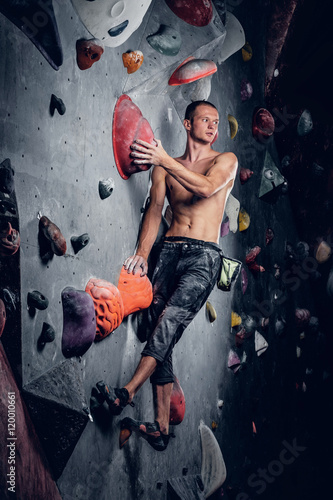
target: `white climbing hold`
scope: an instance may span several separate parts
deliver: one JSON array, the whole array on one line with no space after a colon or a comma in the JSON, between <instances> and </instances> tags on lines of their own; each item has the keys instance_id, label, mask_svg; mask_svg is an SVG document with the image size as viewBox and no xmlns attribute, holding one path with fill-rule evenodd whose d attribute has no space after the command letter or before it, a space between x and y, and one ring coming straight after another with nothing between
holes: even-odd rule
<instances>
[{"instance_id":1,"label":"white climbing hold","mask_svg":"<svg viewBox=\"0 0 333 500\"><path fill-rule=\"evenodd\" d=\"M264 337L257 331L255 331L255 350L258 356L259 356L267 350L268 346L268 344Z\"/></svg>"},{"instance_id":2,"label":"white climbing hold","mask_svg":"<svg viewBox=\"0 0 333 500\"><path fill-rule=\"evenodd\" d=\"M203 421L201 421L199 427L199 431L201 438L202 456L201 475L204 486L203 494L206 499L215 492L224 482L227 475L226 468L220 447L213 433L209 427L205 425Z\"/></svg>"}]
</instances>

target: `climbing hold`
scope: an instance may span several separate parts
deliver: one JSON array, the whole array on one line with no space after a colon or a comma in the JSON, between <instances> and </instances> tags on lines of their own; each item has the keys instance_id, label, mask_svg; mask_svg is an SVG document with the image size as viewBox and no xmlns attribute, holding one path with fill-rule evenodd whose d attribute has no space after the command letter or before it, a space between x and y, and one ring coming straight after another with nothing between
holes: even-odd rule
<instances>
[{"instance_id":1,"label":"climbing hold","mask_svg":"<svg viewBox=\"0 0 333 500\"><path fill-rule=\"evenodd\" d=\"M297 358L300 358L301 356L301 352L302 352L300 347L298 346L296 346L296 354Z\"/></svg>"},{"instance_id":2,"label":"climbing hold","mask_svg":"<svg viewBox=\"0 0 333 500\"><path fill-rule=\"evenodd\" d=\"M143 62L144 58L143 54L141 51L137 50L135 51L130 51L122 54L122 58L124 67L127 68L127 74L131 74L137 71L141 66Z\"/></svg>"},{"instance_id":3,"label":"climbing hold","mask_svg":"<svg viewBox=\"0 0 333 500\"><path fill-rule=\"evenodd\" d=\"M35 0L31 1L23 0L18 1L12 0L2 0L0 3L0 11L27 36L54 69L58 70L63 61L63 57L60 38L52 3L52 0L42 3Z\"/></svg>"},{"instance_id":4,"label":"climbing hold","mask_svg":"<svg viewBox=\"0 0 333 500\"><path fill-rule=\"evenodd\" d=\"M265 244L266 246L270 244L272 241L274 237L274 232L271 228L267 228L266 230L265 237Z\"/></svg>"},{"instance_id":5,"label":"climbing hold","mask_svg":"<svg viewBox=\"0 0 333 500\"><path fill-rule=\"evenodd\" d=\"M259 198L265 195L279 186L285 181L284 177L283 177L268 151L266 150L265 158L264 163L263 169L261 175L261 182L259 190Z\"/></svg>"},{"instance_id":6,"label":"climbing hold","mask_svg":"<svg viewBox=\"0 0 333 500\"><path fill-rule=\"evenodd\" d=\"M268 344L265 338L257 331L255 331L255 350L258 356L259 356L267 350L268 346Z\"/></svg>"},{"instance_id":7,"label":"climbing hold","mask_svg":"<svg viewBox=\"0 0 333 500\"><path fill-rule=\"evenodd\" d=\"M63 310L62 354L67 358L75 356L81 356L87 351L94 341L96 333L96 323L94 303L91 295L84 291L78 290L72 287L66 287L61 294Z\"/></svg>"},{"instance_id":8,"label":"climbing hold","mask_svg":"<svg viewBox=\"0 0 333 500\"><path fill-rule=\"evenodd\" d=\"M112 193L115 186L114 180L111 178L110 178L103 180L99 181L99 194L101 199L103 200L109 197Z\"/></svg>"},{"instance_id":9,"label":"climbing hold","mask_svg":"<svg viewBox=\"0 0 333 500\"><path fill-rule=\"evenodd\" d=\"M305 241L301 241L297 243L295 247L295 253L297 258L299 262L301 262L306 258L309 256L309 247L308 243L304 242Z\"/></svg>"},{"instance_id":10,"label":"climbing hold","mask_svg":"<svg viewBox=\"0 0 333 500\"><path fill-rule=\"evenodd\" d=\"M228 118L230 133L230 138L233 139L234 139L237 133L238 129L238 123L235 117L229 114L228 113Z\"/></svg>"},{"instance_id":11,"label":"climbing hold","mask_svg":"<svg viewBox=\"0 0 333 500\"><path fill-rule=\"evenodd\" d=\"M258 433L257 432L256 426L254 421L252 421L252 431L254 435Z\"/></svg>"},{"instance_id":12,"label":"climbing hold","mask_svg":"<svg viewBox=\"0 0 333 500\"><path fill-rule=\"evenodd\" d=\"M71 0L76 10L86 28L94 37L100 39L107 47L116 47L124 43L141 24L144 16L150 5L152 0L140 0L140 3L136 0L100 0L96 1L88 0Z\"/></svg>"},{"instance_id":13,"label":"climbing hold","mask_svg":"<svg viewBox=\"0 0 333 500\"><path fill-rule=\"evenodd\" d=\"M244 79L242 79L241 83L241 87L240 91L241 95L241 99L243 102L251 98L253 94L253 89L252 85L248 80Z\"/></svg>"},{"instance_id":14,"label":"climbing hold","mask_svg":"<svg viewBox=\"0 0 333 500\"><path fill-rule=\"evenodd\" d=\"M313 123L310 111L305 109L302 113L299 119L297 126L297 132L298 136L304 136L308 134L312 131L313 127Z\"/></svg>"},{"instance_id":15,"label":"climbing hold","mask_svg":"<svg viewBox=\"0 0 333 500\"><path fill-rule=\"evenodd\" d=\"M275 323L275 332L277 336L281 337L285 334L286 330L286 322L284 319L280 318L278 318Z\"/></svg>"},{"instance_id":16,"label":"climbing hold","mask_svg":"<svg viewBox=\"0 0 333 500\"><path fill-rule=\"evenodd\" d=\"M301 332L299 336L300 340L304 340L305 338L305 332Z\"/></svg>"},{"instance_id":17,"label":"climbing hold","mask_svg":"<svg viewBox=\"0 0 333 500\"><path fill-rule=\"evenodd\" d=\"M242 293L245 294L248 284L248 277L246 271L244 267L242 267L241 274L241 275Z\"/></svg>"},{"instance_id":18,"label":"climbing hold","mask_svg":"<svg viewBox=\"0 0 333 500\"><path fill-rule=\"evenodd\" d=\"M318 332L319 328L319 319L316 317L312 316L308 324L307 328L310 333L315 334Z\"/></svg>"},{"instance_id":19,"label":"climbing hold","mask_svg":"<svg viewBox=\"0 0 333 500\"><path fill-rule=\"evenodd\" d=\"M140 276L140 272L136 274L128 273L126 269L122 266L117 287L121 295L124 308L124 317L127 317L128 315L146 308L150 306L153 298L152 287L151 283L147 276Z\"/></svg>"},{"instance_id":20,"label":"climbing hold","mask_svg":"<svg viewBox=\"0 0 333 500\"><path fill-rule=\"evenodd\" d=\"M170 410L169 425L179 425L183 421L185 413L186 406L185 401L185 396L178 379L175 375L174 380L173 387L170 399Z\"/></svg>"},{"instance_id":21,"label":"climbing hold","mask_svg":"<svg viewBox=\"0 0 333 500\"><path fill-rule=\"evenodd\" d=\"M220 236L222 237L226 236L229 232L229 219L227 216L223 222L222 221L220 232Z\"/></svg>"},{"instance_id":22,"label":"climbing hold","mask_svg":"<svg viewBox=\"0 0 333 500\"><path fill-rule=\"evenodd\" d=\"M6 288L2 290L3 299L6 306L6 308L10 313L14 313L16 310L16 303L17 299L15 293L13 292L9 289Z\"/></svg>"},{"instance_id":23,"label":"climbing hold","mask_svg":"<svg viewBox=\"0 0 333 500\"><path fill-rule=\"evenodd\" d=\"M260 266L254 261L261 251L261 248L258 246L256 246L249 250L249 251L246 256L246 264L251 271L259 272L263 272L265 271L264 267Z\"/></svg>"},{"instance_id":24,"label":"climbing hold","mask_svg":"<svg viewBox=\"0 0 333 500\"><path fill-rule=\"evenodd\" d=\"M231 313L231 327L234 327L240 325L242 323L242 319L241 318L238 314L233 311Z\"/></svg>"},{"instance_id":25,"label":"climbing hold","mask_svg":"<svg viewBox=\"0 0 333 500\"><path fill-rule=\"evenodd\" d=\"M240 207L240 202L231 194L229 194L226 204L225 209L225 213L229 220L229 226L230 230L234 233L236 233L238 228L238 218Z\"/></svg>"},{"instance_id":26,"label":"climbing hold","mask_svg":"<svg viewBox=\"0 0 333 500\"><path fill-rule=\"evenodd\" d=\"M218 400L217 404L218 408L222 408L224 404L224 401L220 399L221 400Z\"/></svg>"},{"instance_id":27,"label":"climbing hold","mask_svg":"<svg viewBox=\"0 0 333 500\"><path fill-rule=\"evenodd\" d=\"M6 311L4 302L0 298L0 338L4 330L6 322Z\"/></svg>"},{"instance_id":28,"label":"climbing hold","mask_svg":"<svg viewBox=\"0 0 333 500\"><path fill-rule=\"evenodd\" d=\"M173 56L177 55L180 49L182 41L180 33L174 29L169 26L161 24L160 28L155 34L147 36L146 40L150 45L153 49L162 54L168 56Z\"/></svg>"},{"instance_id":29,"label":"climbing hold","mask_svg":"<svg viewBox=\"0 0 333 500\"><path fill-rule=\"evenodd\" d=\"M122 178L126 180L133 174L148 169L152 166L144 164L140 165L133 163L133 159L130 155L132 151L131 146L138 138L154 145L154 134L147 120L142 115L140 110L127 95L123 94L118 100L114 109L112 135L113 139L113 148L115 160L118 171Z\"/></svg>"},{"instance_id":30,"label":"climbing hold","mask_svg":"<svg viewBox=\"0 0 333 500\"><path fill-rule=\"evenodd\" d=\"M77 236L72 236L71 239L71 243L74 250L75 255L76 254L88 244L90 240L88 233L85 233L81 235L76 237Z\"/></svg>"},{"instance_id":31,"label":"climbing hold","mask_svg":"<svg viewBox=\"0 0 333 500\"><path fill-rule=\"evenodd\" d=\"M20 235L18 231L12 227L9 222L4 222L6 223L0 224L0 256L11 256L15 254L18 250L20 246Z\"/></svg>"},{"instance_id":32,"label":"climbing hold","mask_svg":"<svg viewBox=\"0 0 333 500\"><path fill-rule=\"evenodd\" d=\"M275 272L274 270L274 277L277 279L279 279L281 275L281 271L280 267L276 262L274 265Z\"/></svg>"},{"instance_id":33,"label":"climbing hold","mask_svg":"<svg viewBox=\"0 0 333 500\"><path fill-rule=\"evenodd\" d=\"M232 369L235 374L238 370L239 370L241 361L240 360L236 352L232 350L230 350L228 356L228 368Z\"/></svg>"},{"instance_id":34,"label":"climbing hold","mask_svg":"<svg viewBox=\"0 0 333 500\"><path fill-rule=\"evenodd\" d=\"M166 0L166 3L173 13L181 19L191 25L198 27L202 27L207 25L211 22L213 15L213 11L212 7L211 0L187 0L179 2L179 0Z\"/></svg>"},{"instance_id":35,"label":"climbing hold","mask_svg":"<svg viewBox=\"0 0 333 500\"><path fill-rule=\"evenodd\" d=\"M254 172L247 168L241 168L240 171L239 175L241 184L243 185L244 183L248 181L248 179L252 176Z\"/></svg>"},{"instance_id":36,"label":"climbing hold","mask_svg":"<svg viewBox=\"0 0 333 500\"><path fill-rule=\"evenodd\" d=\"M59 256L65 255L67 248L66 241L59 228L45 216L41 216L39 223L39 228L41 232L50 243L53 253Z\"/></svg>"},{"instance_id":37,"label":"climbing hold","mask_svg":"<svg viewBox=\"0 0 333 500\"><path fill-rule=\"evenodd\" d=\"M27 299L27 304L29 308L37 309L40 310L44 310L48 307L49 303L48 299L40 292L36 290L35 290L31 292L28 292Z\"/></svg>"},{"instance_id":38,"label":"climbing hold","mask_svg":"<svg viewBox=\"0 0 333 500\"><path fill-rule=\"evenodd\" d=\"M248 61L252 58L253 53L251 45L250 46L249 42L246 42L244 46L242 48L242 55L243 61L247 62Z\"/></svg>"},{"instance_id":39,"label":"climbing hold","mask_svg":"<svg viewBox=\"0 0 333 500\"><path fill-rule=\"evenodd\" d=\"M239 231L242 231L247 230L250 224L250 217L248 213L242 208L239 213Z\"/></svg>"},{"instance_id":40,"label":"climbing hold","mask_svg":"<svg viewBox=\"0 0 333 500\"><path fill-rule=\"evenodd\" d=\"M209 301L207 301L206 304L206 310L208 318L211 323L215 321L217 318L217 314L215 309Z\"/></svg>"},{"instance_id":41,"label":"climbing hold","mask_svg":"<svg viewBox=\"0 0 333 500\"><path fill-rule=\"evenodd\" d=\"M104 45L99 39L94 38L87 40L78 40L76 43L77 60L77 64L80 70L85 70L90 68L95 62L99 61L104 51Z\"/></svg>"},{"instance_id":42,"label":"climbing hold","mask_svg":"<svg viewBox=\"0 0 333 500\"><path fill-rule=\"evenodd\" d=\"M91 295L93 299L96 319L96 340L102 340L117 328L122 322L124 315L124 306L120 292L116 286L102 279L91 278L86 286L85 291Z\"/></svg>"},{"instance_id":43,"label":"climbing hold","mask_svg":"<svg viewBox=\"0 0 333 500\"><path fill-rule=\"evenodd\" d=\"M181 63L172 74L168 82L169 86L175 86L179 85L186 84L193 82L201 78L211 75L217 71L217 66L213 61L205 59L196 59L192 56L190 56Z\"/></svg>"},{"instance_id":44,"label":"climbing hold","mask_svg":"<svg viewBox=\"0 0 333 500\"><path fill-rule=\"evenodd\" d=\"M38 340L38 343L39 347L44 347L46 343L50 343L54 341L55 337L55 331L53 327L49 324L45 322L44 322L42 327L42 331L40 336Z\"/></svg>"},{"instance_id":45,"label":"climbing hold","mask_svg":"<svg viewBox=\"0 0 333 500\"><path fill-rule=\"evenodd\" d=\"M211 424L211 427L214 432L216 430L218 426L217 422L213 420Z\"/></svg>"},{"instance_id":46,"label":"climbing hold","mask_svg":"<svg viewBox=\"0 0 333 500\"><path fill-rule=\"evenodd\" d=\"M64 102L58 97L53 94L51 95L50 108L49 106L51 116L55 116L54 115L55 110L57 110L60 115L64 115L66 111L66 108Z\"/></svg>"},{"instance_id":47,"label":"climbing hold","mask_svg":"<svg viewBox=\"0 0 333 500\"><path fill-rule=\"evenodd\" d=\"M327 242L323 241L321 241L316 251L315 257L318 263L325 263L330 257L332 253L332 250L330 246Z\"/></svg>"},{"instance_id":48,"label":"climbing hold","mask_svg":"<svg viewBox=\"0 0 333 500\"><path fill-rule=\"evenodd\" d=\"M309 310L308 309L304 309L298 308L295 311L295 315L296 325L301 329L302 329L308 325L310 320L311 314Z\"/></svg>"},{"instance_id":49,"label":"climbing hold","mask_svg":"<svg viewBox=\"0 0 333 500\"><path fill-rule=\"evenodd\" d=\"M201 476L204 487L203 492L203 498L207 498L213 494L218 488L220 488L225 481L227 474L226 467L220 447L211 429L201 421L199 427L199 431L201 438L202 459L201 468Z\"/></svg>"},{"instance_id":50,"label":"climbing hold","mask_svg":"<svg viewBox=\"0 0 333 500\"><path fill-rule=\"evenodd\" d=\"M286 194L287 193L289 188L288 181L287 182L286 178L282 184L281 189L282 194Z\"/></svg>"},{"instance_id":51,"label":"climbing hold","mask_svg":"<svg viewBox=\"0 0 333 500\"><path fill-rule=\"evenodd\" d=\"M247 337L246 331L244 327L240 327L242 328L237 332L236 331L235 339L236 347L240 347L243 343L244 341Z\"/></svg>"},{"instance_id":52,"label":"climbing hold","mask_svg":"<svg viewBox=\"0 0 333 500\"><path fill-rule=\"evenodd\" d=\"M252 335L255 331L257 324L257 320L254 319L251 315L247 315L244 320L243 323L243 325L245 329L248 336Z\"/></svg>"},{"instance_id":53,"label":"climbing hold","mask_svg":"<svg viewBox=\"0 0 333 500\"><path fill-rule=\"evenodd\" d=\"M264 108L259 108L254 112L252 126L252 133L254 138L259 141L265 140L269 138L273 134L275 129L275 125L274 118L268 110Z\"/></svg>"},{"instance_id":54,"label":"climbing hold","mask_svg":"<svg viewBox=\"0 0 333 500\"><path fill-rule=\"evenodd\" d=\"M14 171L12 167L11 168L11 163L10 159L6 158L0 165L0 189L3 193L10 194L13 192L14 188Z\"/></svg>"}]
</instances>

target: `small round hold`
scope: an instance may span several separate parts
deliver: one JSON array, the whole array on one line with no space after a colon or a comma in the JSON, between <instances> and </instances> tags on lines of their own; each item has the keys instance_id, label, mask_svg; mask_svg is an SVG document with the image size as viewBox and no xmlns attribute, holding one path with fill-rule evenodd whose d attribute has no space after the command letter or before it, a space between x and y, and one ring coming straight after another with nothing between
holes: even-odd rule
<instances>
[{"instance_id":1,"label":"small round hold","mask_svg":"<svg viewBox=\"0 0 333 500\"><path fill-rule=\"evenodd\" d=\"M224 401L220 399L217 404L218 408L222 408L224 404Z\"/></svg>"},{"instance_id":2,"label":"small round hold","mask_svg":"<svg viewBox=\"0 0 333 500\"><path fill-rule=\"evenodd\" d=\"M88 233L85 233L80 236L75 236L71 237L71 243L74 250L75 254L79 252L82 249L89 243L90 239Z\"/></svg>"},{"instance_id":3,"label":"small round hold","mask_svg":"<svg viewBox=\"0 0 333 500\"><path fill-rule=\"evenodd\" d=\"M45 345L47 343L53 342L55 338L55 331L53 327L49 324L45 322L44 321L41 334L39 338L39 342L41 345Z\"/></svg>"},{"instance_id":4,"label":"small round hold","mask_svg":"<svg viewBox=\"0 0 333 500\"><path fill-rule=\"evenodd\" d=\"M103 200L109 197L112 193L115 186L114 181L112 178L110 178L103 180L99 181L99 194L101 199Z\"/></svg>"},{"instance_id":5,"label":"small round hold","mask_svg":"<svg viewBox=\"0 0 333 500\"><path fill-rule=\"evenodd\" d=\"M274 71L273 75L275 76L273 77L277 77L279 74L279 70L276 68Z\"/></svg>"},{"instance_id":6,"label":"small round hold","mask_svg":"<svg viewBox=\"0 0 333 500\"><path fill-rule=\"evenodd\" d=\"M40 292L36 290L33 291L28 293L27 299L27 303L29 308L34 308L40 310L44 310L48 307L49 303L48 299Z\"/></svg>"}]
</instances>

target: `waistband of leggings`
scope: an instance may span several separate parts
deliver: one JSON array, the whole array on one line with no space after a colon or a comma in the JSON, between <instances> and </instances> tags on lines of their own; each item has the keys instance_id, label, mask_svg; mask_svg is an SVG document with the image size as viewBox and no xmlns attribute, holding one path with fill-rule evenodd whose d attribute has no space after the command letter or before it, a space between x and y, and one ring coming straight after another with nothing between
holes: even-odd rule
<instances>
[{"instance_id":1,"label":"waistband of leggings","mask_svg":"<svg viewBox=\"0 0 333 500\"><path fill-rule=\"evenodd\" d=\"M222 250L219 245L213 242L209 242L202 240L195 239L182 236L171 236L167 237L164 237L163 242L164 243L179 243L180 245L185 244L194 245L202 247L211 248L222 253Z\"/></svg>"}]
</instances>

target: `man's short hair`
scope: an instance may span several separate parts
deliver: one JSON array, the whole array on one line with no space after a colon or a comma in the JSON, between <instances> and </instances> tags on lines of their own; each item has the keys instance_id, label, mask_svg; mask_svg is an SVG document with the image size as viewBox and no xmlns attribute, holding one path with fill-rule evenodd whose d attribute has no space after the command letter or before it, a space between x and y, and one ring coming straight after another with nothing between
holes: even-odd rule
<instances>
[{"instance_id":1,"label":"man's short hair","mask_svg":"<svg viewBox=\"0 0 333 500\"><path fill-rule=\"evenodd\" d=\"M217 110L216 106L209 102L204 100L197 100L199 101L194 101L189 104L186 109L185 114L185 120L189 120L191 121L195 112L196 108L201 105L207 105L212 107Z\"/></svg>"}]
</instances>

